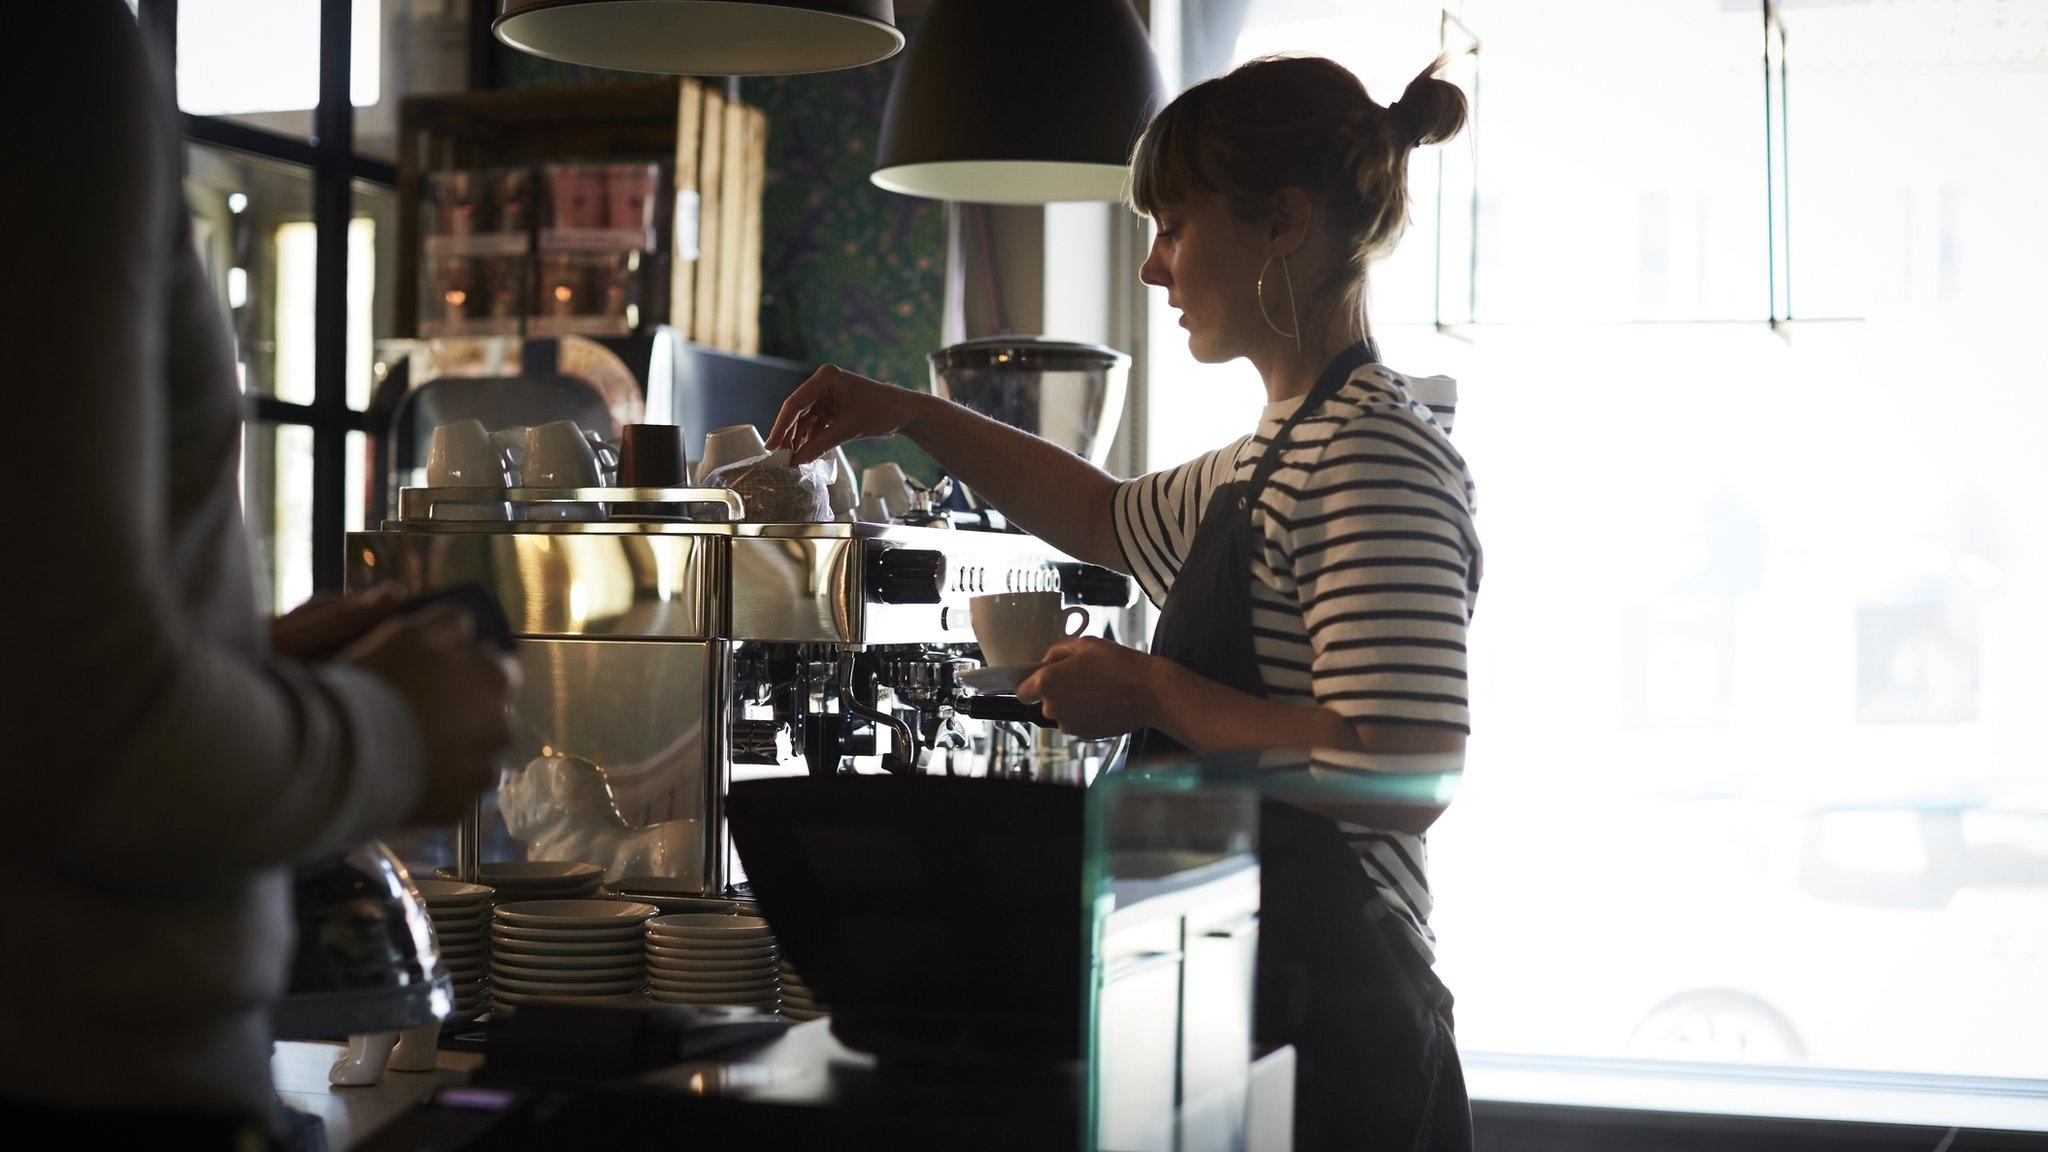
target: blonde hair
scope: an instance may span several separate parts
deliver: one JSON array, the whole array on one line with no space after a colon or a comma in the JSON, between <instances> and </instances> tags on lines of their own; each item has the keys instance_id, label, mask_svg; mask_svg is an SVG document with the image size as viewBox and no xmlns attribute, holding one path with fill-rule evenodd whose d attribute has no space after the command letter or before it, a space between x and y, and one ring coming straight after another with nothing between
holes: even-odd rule
<instances>
[{"instance_id":1,"label":"blonde hair","mask_svg":"<svg viewBox=\"0 0 2048 1152\"><path fill-rule=\"evenodd\" d=\"M1452 139L1467 122L1464 92L1436 75L1447 61L1440 57L1408 83L1400 98L1385 107L1375 102L1355 75L1334 61L1318 56L1264 56L1185 90L1155 116L1133 148L1126 199L1133 209L1150 217L1183 199L1192 187L1222 196L1241 220L1256 221L1268 218L1271 198L1285 187L1298 186L1319 202L1350 255L1339 304L1350 313L1358 338L1366 335L1365 298L1368 267L1394 249L1408 218L1407 165L1414 148ZM1328 285L1310 286L1310 298L1328 301Z\"/></svg>"}]
</instances>

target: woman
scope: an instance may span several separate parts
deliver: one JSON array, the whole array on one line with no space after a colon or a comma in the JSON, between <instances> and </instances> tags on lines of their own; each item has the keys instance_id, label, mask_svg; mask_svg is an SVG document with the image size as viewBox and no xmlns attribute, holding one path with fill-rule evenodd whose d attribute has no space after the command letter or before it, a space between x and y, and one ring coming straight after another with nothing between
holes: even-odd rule
<instances>
[{"instance_id":1,"label":"woman","mask_svg":"<svg viewBox=\"0 0 2048 1152\"><path fill-rule=\"evenodd\" d=\"M1162 611L1151 654L1088 637L1056 643L1018 690L1069 733L1088 738L1137 731L1142 752L1324 746L1383 753L1461 755L1467 730L1463 639L1480 572L1469 473L1407 378L1379 366L1363 312L1367 268L1395 244L1405 222L1407 159L1416 146L1450 139L1466 118L1463 94L1425 69L1390 107L1376 104L1353 75L1325 58L1262 58L1183 92L1148 125L1132 156L1132 205L1158 224L1141 279L1166 289L1198 361L1251 360L1270 400L1256 433L1177 468L1120 483L1059 448L935 398L824 367L788 399L768 439L806 461L856 437L904 433L1013 521L1076 557L1135 575ZM1330 820L1269 803L1263 823L1259 1034L1296 1045L1298 1147L1466 1147L1470 1121L1449 1026L1449 997L1431 973L1419 839L1368 829L1339 830Z\"/></svg>"}]
</instances>

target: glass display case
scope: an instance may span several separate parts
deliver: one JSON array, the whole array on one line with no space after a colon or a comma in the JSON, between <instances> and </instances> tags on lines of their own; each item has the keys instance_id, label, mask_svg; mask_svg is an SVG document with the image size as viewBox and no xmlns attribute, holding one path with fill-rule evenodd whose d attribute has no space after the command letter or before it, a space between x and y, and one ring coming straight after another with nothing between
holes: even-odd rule
<instances>
[{"instance_id":1,"label":"glass display case","mask_svg":"<svg viewBox=\"0 0 2048 1152\"><path fill-rule=\"evenodd\" d=\"M1446 806L1459 780L1456 758L1292 750L1245 753L1131 767L1105 774L1088 789L1084 898L1090 924L1085 960L1087 1085L1082 1147L1127 1150L1235 1149L1268 1146L1291 1129L1294 1055L1289 1050L1261 1051L1255 1042L1253 1008L1260 951L1262 833L1296 820L1329 819L1340 832L1369 829L1380 835L1418 836ZM1406 901L1392 890L1383 897L1389 909Z\"/></svg>"}]
</instances>

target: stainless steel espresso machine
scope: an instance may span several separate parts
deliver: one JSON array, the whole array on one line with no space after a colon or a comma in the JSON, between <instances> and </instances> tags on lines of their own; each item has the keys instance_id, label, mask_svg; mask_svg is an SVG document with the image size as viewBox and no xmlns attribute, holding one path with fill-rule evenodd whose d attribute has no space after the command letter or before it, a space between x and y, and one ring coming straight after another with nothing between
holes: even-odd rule
<instances>
[{"instance_id":1,"label":"stainless steel espresso machine","mask_svg":"<svg viewBox=\"0 0 2048 1152\"><path fill-rule=\"evenodd\" d=\"M348 539L348 586L354 590L394 581L417 593L477 581L508 615L526 675L515 713L517 740L502 782L457 838L456 856L468 875L480 859L579 860L603 866L615 891L652 896L721 895L742 878L725 830L721 802L730 781L757 776L867 772L1026 775L1066 770L1068 749L1054 762L1031 722L1035 713L1012 697L974 695L956 677L981 664L969 625L968 601L987 592L1062 590L1068 602L1122 608L1131 594L1122 576L1067 560L1033 537L1007 533L856 523L749 523L739 495L725 489L420 489L402 491L396 518ZM435 510L477 503L510 508L510 520L438 519Z\"/></svg>"}]
</instances>

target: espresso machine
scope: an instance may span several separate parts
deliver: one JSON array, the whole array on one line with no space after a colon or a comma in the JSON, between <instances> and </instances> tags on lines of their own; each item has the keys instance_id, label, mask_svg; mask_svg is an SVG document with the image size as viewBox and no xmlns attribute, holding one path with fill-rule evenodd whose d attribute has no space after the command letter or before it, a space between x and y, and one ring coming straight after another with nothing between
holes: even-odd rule
<instances>
[{"instance_id":1,"label":"espresso machine","mask_svg":"<svg viewBox=\"0 0 2048 1152\"><path fill-rule=\"evenodd\" d=\"M1124 577L1070 560L1028 535L897 524L748 522L740 495L724 488L471 489L409 488L381 529L348 536L347 585L354 591L393 581L415 594L477 582L504 608L525 677L514 712L516 740L499 788L485 797L455 840L457 865L467 876L484 859L577 860L602 866L614 891L645 896L720 896L743 878L724 826L723 796L738 778L865 772L1027 776L1050 772L1036 710L1008 696L979 696L960 685L960 672L981 666L967 607L974 595L1007 591L1061 591L1067 602L1121 609L1132 597ZM450 509L477 504L509 508L509 520L452 519Z\"/></svg>"}]
</instances>

